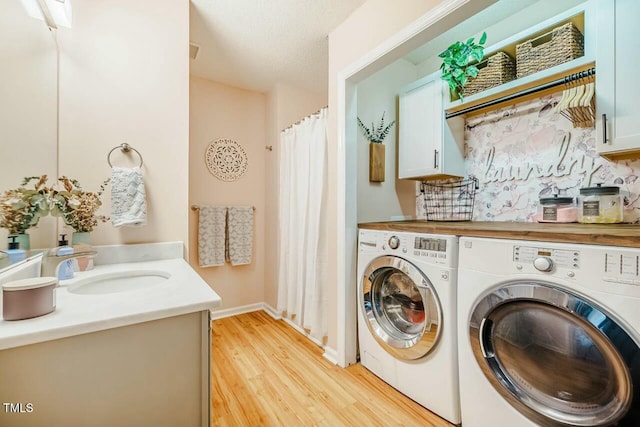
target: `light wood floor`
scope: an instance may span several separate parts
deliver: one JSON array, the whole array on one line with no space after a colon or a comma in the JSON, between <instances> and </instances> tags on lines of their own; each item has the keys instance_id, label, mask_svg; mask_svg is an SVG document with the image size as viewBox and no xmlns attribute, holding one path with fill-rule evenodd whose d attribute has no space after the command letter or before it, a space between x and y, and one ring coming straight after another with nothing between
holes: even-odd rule
<instances>
[{"instance_id":1,"label":"light wood floor","mask_svg":"<svg viewBox=\"0 0 640 427\"><path fill-rule=\"evenodd\" d=\"M283 321L277 321L261 311L214 321L212 347L212 425L217 426L433 426L442 427L451 425L403 395L358 364L342 369L323 358L322 350Z\"/></svg>"}]
</instances>

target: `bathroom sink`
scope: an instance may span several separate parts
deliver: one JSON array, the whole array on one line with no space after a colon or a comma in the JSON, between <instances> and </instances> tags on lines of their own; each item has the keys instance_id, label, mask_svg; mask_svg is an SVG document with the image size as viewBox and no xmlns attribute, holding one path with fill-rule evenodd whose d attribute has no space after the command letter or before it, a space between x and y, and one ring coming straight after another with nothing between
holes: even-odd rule
<instances>
[{"instance_id":1,"label":"bathroom sink","mask_svg":"<svg viewBox=\"0 0 640 427\"><path fill-rule=\"evenodd\" d=\"M88 295L110 294L138 290L153 287L161 284L171 277L170 273L160 270L132 270L128 271L124 271L105 273L81 279L73 283L68 285L68 291L75 294Z\"/></svg>"}]
</instances>

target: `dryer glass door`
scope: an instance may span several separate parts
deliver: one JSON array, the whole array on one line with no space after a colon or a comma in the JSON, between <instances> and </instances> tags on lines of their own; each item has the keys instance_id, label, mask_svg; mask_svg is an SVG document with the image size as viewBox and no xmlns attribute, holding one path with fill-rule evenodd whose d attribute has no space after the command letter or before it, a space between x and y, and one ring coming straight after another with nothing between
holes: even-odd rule
<instances>
[{"instance_id":1,"label":"dryer glass door","mask_svg":"<svg viewBox=\"0 0 640 427\"><path fill-rule=\"evenodd\" d=\"M625 416L631 405L634 383L627 363L637 363L638 346L611 318L588 301L562 290L539 283L520 283L504 286L481 300L473 312L470 327L472 347L484 373L501 394L515 407L534 421L546 425L598 426L614 424ZM637 360L627 360L631 349Z\"/></svg>"},{"instance_id":2,"label":"dryer glass door","mask_svg":"<svg viewBox=\"0 0 640 427\"><path fill-rule=\"evenodd\" d=\"M413 264L401 258L393 256L382 256L372 261L367 268L361 281L359 296L361 307L367 320L367 326L378 343L388 352L398 358L405 359L417 359L428 354L435 345L440 334L442 314L433 286L427 277Z\"/></svg>"}]
</instances>

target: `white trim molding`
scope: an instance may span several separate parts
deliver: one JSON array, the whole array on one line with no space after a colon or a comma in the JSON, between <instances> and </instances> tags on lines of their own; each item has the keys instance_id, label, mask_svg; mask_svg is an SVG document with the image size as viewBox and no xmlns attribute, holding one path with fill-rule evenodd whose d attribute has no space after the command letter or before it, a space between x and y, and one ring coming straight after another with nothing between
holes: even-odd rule
<instances>
[{"instance_id":1,"label":"white trim molding","mask_svg":"<svg viewBox=\"0 0 640 427\"><path fill-rule=\"evenodd\" d=\"M257 303L253 304L225 309L217 310L211 310L211 321L216 320L224 318L231 317L242 314L258 311L264 309L265 303ZM264 310L266 311L270 314L268 310Z\"/></svg>"}]
</instances>

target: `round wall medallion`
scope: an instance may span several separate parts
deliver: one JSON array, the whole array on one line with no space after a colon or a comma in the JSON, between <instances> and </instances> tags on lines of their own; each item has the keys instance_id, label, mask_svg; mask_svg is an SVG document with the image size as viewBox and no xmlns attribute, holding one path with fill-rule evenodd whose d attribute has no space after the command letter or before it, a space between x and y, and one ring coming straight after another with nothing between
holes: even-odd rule
<instances>
[{"instance_id":1,"label":"round wall medallion","mask_svg":"<svg viewBox=\"0 0 640 427\"><path fill-rule=\"evenodd\" d=\"M209 144L205 153L205 161L211 174L220 180L230 182L238 179L247 171L247 155L242 146L233 140L224 138L215 141Z\"/></svg>"}]
</instances>

